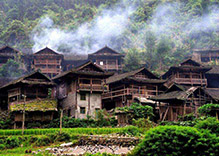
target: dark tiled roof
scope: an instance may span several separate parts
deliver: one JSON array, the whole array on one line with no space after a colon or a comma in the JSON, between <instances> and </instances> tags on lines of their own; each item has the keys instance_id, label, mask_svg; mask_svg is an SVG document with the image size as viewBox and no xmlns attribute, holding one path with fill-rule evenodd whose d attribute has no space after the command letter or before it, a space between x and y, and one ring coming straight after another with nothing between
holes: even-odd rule
<instances>
[{"instance_id":1,"label":"dark tiled roof","mask_svg":"<svg viewBox=\"0 0 219 156\"><path fill-rule=\"evenodd\" d=\"M135 75L136 74L142 71L142 70L146 70L148 73L149 74L154 78L151 79L158 79L158 77L157 77L152 73L145 68L144 67L139 69L138 69L134 71L128 72L121 74L116 75L109 77L106 81L107 84L113 83L119 81L123 79L128 78Z\"/></svg>"},{"instance_id":2,"label":"dark tiled roof","mask_svg":"<svg viewBox=\"0 0 219 156\"><path fill-rule=\"evenodd\" d=\"M204 90L214 99L218 101L219 101L219 88L208 88Z\"/></svg>"},{"instance_id":3,"label":"dark tiled roof","mask_svg":"<svg viewBox=\"0 0 219 156\"><path fill-rule=\"evenodd\" d=\"M51 78L49 78L43 74L38 71L35 71L31 73L23 76L6 84L1 87L0 88L1 89L2 89L9 86L14 85L20 82L22 83L31 84L35 84L50 85L54 85L54 83L49 79ZM33 81L27 80L25 79L35 74L39 74L43 76L44 78L48 80L48 82L43 82Z\"/></svg>"},{"instance_id":4,"label":"dark tiled roof","mask_svg":"<svg viewBox=\"0 0 219 156\"><path fill-rule=\"evenodd\" d=\"M151 97L150 99L157 101L161 101L176 100L181 100L183 101L187 99L198 87L190 87L190 88L184 91L174 91L158 95L158 96Z\"/></svg>"},{"instance_id":5,"label":"dark tiled roof","mask_svg":"<svg viewBox=\"0 0 219 156\"><path fill-rule=\"evenodd\" d=\"M94 64L90 61L89 61L84 64L79 66L80 67L74 68L72 69L64 72L60 74L53 78L53 80L55 80L65 76L69 74L76 74L87 75L91 75L104 76L108 76L108 77L114 74L111 72L106 72L101 68L98 66ZM99 69L99 72L93 71L86 71L80 70L90 64L92 64L94 66L98 69Z\"/></svg>"},{"instance_id":6,"label":"dark tiled roof","mask_svg":"<svg viewBox=\"0 0 219 156\"><path fill-rule=\"evenodd\" d=\"M219 74L219 65L212 66L212 69L207 72L207 74Z\"/></svg>"}]
</instances>

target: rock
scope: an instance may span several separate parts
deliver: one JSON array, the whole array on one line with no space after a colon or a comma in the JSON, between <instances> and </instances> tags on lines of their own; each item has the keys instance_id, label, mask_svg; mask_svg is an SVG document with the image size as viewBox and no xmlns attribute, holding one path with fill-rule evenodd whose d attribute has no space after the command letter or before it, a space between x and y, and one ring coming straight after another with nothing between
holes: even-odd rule
<instances>
[{"instance_id":1,"label":"rock","mask_svg":"<svg viewBox=\"0 0 219 156\"><path fill-rule=\"evenodd\" d=\"M74 144L71 142L68 143L64 143L59 146L62 147L69 147Z\"/></svg>"}]
</instances>

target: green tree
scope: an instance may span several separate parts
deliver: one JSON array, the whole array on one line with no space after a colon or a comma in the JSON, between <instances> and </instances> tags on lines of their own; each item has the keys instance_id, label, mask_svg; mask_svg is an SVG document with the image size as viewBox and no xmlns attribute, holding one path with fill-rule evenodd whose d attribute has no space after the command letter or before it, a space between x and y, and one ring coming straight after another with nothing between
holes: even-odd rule
<instances>
[{"instance_id":1,"label":"green tree","mask_svg":"<svg viewBox=\"0 0 219 156\"><path fill-rule=\"evenodd\" d=\"M141 56L139 52L138 53L137 49L133 48L134 49L129 49L126 56L125 55L124 62L125 64L124 71L131 71L137 69L141 67Z\"/></svg>"},{"instance_id":2,"label":"green tree","mask_svg":"<svg viewBox=\"0 0 219 156\"><path fill-rule=\"evenodd\" d=\"M20 64L15 61L11 59L9 59L6 64L2 65L2 67L0 69L0 77L4 77L15 78L20 77L24 72L23 70L19 68L20 66L18 65Z\"/></svg>"}]
</instances>

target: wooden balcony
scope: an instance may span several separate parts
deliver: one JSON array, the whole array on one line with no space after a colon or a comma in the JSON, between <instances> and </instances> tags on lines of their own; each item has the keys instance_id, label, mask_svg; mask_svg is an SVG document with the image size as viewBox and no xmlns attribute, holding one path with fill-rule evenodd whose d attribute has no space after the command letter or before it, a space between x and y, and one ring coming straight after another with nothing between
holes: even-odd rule
<instances>
[{"instance_id":1,"label":"wooden balcony","mask_svg":"<svg viewBox=\"0 0 219 156\"><path fill-rule=\"evenodd\" d=\"M112 99L117 97L128 96L135 96L148 98L152 96L157 95L159 93L161 93L161 91L151 90L140 89L130 88L124 88L126 89L115 90L117 91L112 91L105 93L102 94L102 99L107 99L111 98Z\"/></svg>"},{"instance_id":2,"label":"wooden balcony","mask_svg":"<svg viewBox=\"0 0 219 156\"><path fill-rule=\"evenodd\" d=\"M185 85L194 85L207 86L207 79L203 79L191 78L178 78L172 77L166 82L166 86L168 87L172 85L173 83Z\"/></svg>"},{"instance_id":3,"label":"wooden balcony","mask_svg":"<svg viewBox=\"0 0 219 156\"><path fill-rule=\"evenodd\" d=\"M108 91L108 87L105 87L100 84L79 84L78 89L78 90L83 91L91 91L92 92L93 91L104 92Z\"/></svg>"},{"instance_id":4,"label":"wooden balcony","mask_svg":"<svg viewBox=\"0 0 219 156\"><path fill-rule=\"evenodd\" d=\"M54 73L58 74L61 73L61 69L57 68L37 68L40 69L42 73Z\"/></svg>"},{"instance_id":5,"label":"wooden balcony","mask_svg":"<svg viewBox=\"0 0 219 156\"><path fill-rule=\"evenodd\" d=\"M101 65L97 64L97 65L105 70L122 70L122 65Z\"/></svg>"},{"instance_id":6,"label":"wooden balcony","mask_svg":"<svg viewBox=\"0 0 219 156\"><path fill-rule=\"evenodd\" d=\"M175 83L180 84L186 84L195 85L199 85L206 86L207 84L207 79L199 79L191 78L193 79L187 78L175 78Z\"/></svg>"}]
</instances>

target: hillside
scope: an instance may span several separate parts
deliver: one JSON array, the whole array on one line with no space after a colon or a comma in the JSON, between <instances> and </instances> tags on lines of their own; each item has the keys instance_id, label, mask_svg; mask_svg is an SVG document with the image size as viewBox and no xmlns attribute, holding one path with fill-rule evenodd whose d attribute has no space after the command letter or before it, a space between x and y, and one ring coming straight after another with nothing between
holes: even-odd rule
<instances>
[{"instance_id":1,"label":"hillside","mask_svg":"<svg viewBox=\"0 0 219 156\"><path fill-rule=\"evenodd\" d=\"M151 70L159 73L165 71L170 66L178 63L191 54L192 48L206 48L219 47L218 37L219 27L218 11L219 12L217 0L157 0L107 0L105 1L97 0L0 0L0 46L8 44L24 52L34 52L46 46L48 46L59 52L66 53L86 54L91 53L100 48L107 45L122 53L127 53L125 60L125 65L131 67L125 70L129 70L136 68L144 64Z\"/></svg>"}]
</instances>

